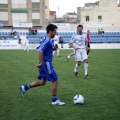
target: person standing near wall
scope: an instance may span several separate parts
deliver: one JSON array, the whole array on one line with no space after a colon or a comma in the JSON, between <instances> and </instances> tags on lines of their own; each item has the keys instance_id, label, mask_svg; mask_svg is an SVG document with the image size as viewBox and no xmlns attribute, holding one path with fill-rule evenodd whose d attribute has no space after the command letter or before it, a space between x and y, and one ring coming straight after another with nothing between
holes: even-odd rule
<instances>
[{"instance_id":1,"label":"person standing near wall","mask_svg":"<svg viewBox=\"0 0 120 120\"><path fill-rule=\"evenodd\" d=\"M26 37L25 46L24 51L30 52L29 51L29 42L28 37Z\"/></svg>"}]
</instances>

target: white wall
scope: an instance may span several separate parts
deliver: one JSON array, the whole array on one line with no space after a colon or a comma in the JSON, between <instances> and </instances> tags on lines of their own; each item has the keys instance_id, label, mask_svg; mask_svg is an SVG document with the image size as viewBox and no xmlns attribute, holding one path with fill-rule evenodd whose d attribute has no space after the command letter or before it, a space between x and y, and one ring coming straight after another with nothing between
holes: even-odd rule
<instances>
[{"instance_id":1,"label":"white wall","mask_svg":"<svg viewBox=\"0 0 120 120\"><path fill-rule=\"evenodd\" d=\"M99 43L93 44L91 43L90 45L91 49L120 49L120 43L103 43L97 44ZM63 49L72 49L74 48L69 48L68 42L67 44L65 44L63 45ZM59 47L61 46L60 44Z\"/></svg>"},{"instance_id":2,"label":"white wall","mask_svg":"<svg viewBox=\"0 0 120 120\"><path fill-rule=\"evenodd\" d=\"M99 44L90 44L92 50L93 49L120 49L120 43L103 43Z\"/></svg>"},{"instance_id":3,"label":"white wall","mask_svg":"<svg viewBox=\"0 0 120 120\"><path fill-rule=\"evenodd\" d=\"M8 21L8 12L0 12L0 20L7 21Z\"/></svg>"}]
</instances>

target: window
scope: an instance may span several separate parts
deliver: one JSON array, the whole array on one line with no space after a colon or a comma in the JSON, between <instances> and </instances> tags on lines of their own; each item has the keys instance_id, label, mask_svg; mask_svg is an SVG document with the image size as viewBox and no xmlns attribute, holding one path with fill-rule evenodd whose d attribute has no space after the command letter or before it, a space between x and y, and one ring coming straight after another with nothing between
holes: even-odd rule
<instances>
[{"instance_id":1,"label":"window","mask_svg":"<svg viewBox=\"0 0 120 120\"><path fill-rule=\"evenodd\" d=\"M45 19L49 19L49 15L47 14L45 14Z\"/></svg>"},{"instance_id":2,"label":"window","mask_svg":"<svg viewBox=\"0 0 120 120\"><path fill-rule=\"evenodd\" d=\"M3 23L3 25L6 24L8 24L8 21L0 21L0 23Z\"/></svg>"},{"instance_id":3,"label":"window","mask_svg":"<svg viewBox=\"0 0 120 120\"><path fill-rule=\"evenodd\" d=\"M34 25L39 25L40 23L40 19L32 19L33 26Z\"/></svg>"},{"instance_id":4,"label":"window","mask_svg":"<svg viewBox=\"0 0 120 120\"><path fill-rule=\"evenodd\" d=\"M45 9L47 9L47 6L45 6Z\"/></svg>"},{"instance_id":5,"label":"window","mask_svg":"<svg viewBox=\"0 0 120 120\"><path fill-rule=\"evenodd\" d=\"M102 16L98 16L98 21L102 21Z\"/></svg>"},{"instance_id":6,"label":"window","mask_svg":"<svg viewBox=\"0 0 120 120\"><path fill-rule=\"evenodd\" d=\"M117 5L118 3L118 7L120 7L120 0L118 0Z\"/></svg>"},{"instance_id":7,"label":"window","mask_svg":"<svg viewBox=\"0 0 120 120\"><path fill-rule=\"evenodd\" d=\"M27 6L27 0L12 0L11 3L12 8L18 8L16 9L21 8L26 8Z\"/></svg>"},{"instance_id":8,"label":"window","mask_svg":"<svg viewBox=\"0 0 120 120\"><path fill-rule=\"evenodd\" d=\"M90 19L90 17L88 16L86 16L86 21L87 23Z\"/></svg>"},{"instance_id":9,"label":"window","mask_svg":"<svg viewBox=\"0 0 120 120\"><path fill-rule=\"evenodd\" d=\"M0 4L0 8L8 8L8 4Z\"/></svg>"},{"instance_id":10,"label":"window","mask_svg":"<svg viewBox=\"0 0 120 120\"><path fill-rule=\"evenodd\" d=\"M8 0L0 0L0 4L8 4Z\"/></svg>"},{"instance_id":11,"label":"window","mask_svg":"<svg viewBox=\"0 0 120 120\"><path fill-rule=\"evenodd\" d=\"M32 3L32 8L40 8L40 3Z\"/></svg>"},{"instance_id":12,"label":"window","mask_svg":"<svg viewBox=\"0 0 120 120\"><path fill-rule=\"evenodd\" d=\"M40 13L40 10L32 10L32 13Z\"/></svg>"},{"instance_id":13,"label":"window","mask_svg":"<svg viewBox=\"0 0 120 120\"><path fill-rule=\"evenodd\" d=\"M19 22L17 23L22 22L27 22L27 13L12 13L12 22L14 23L15 22Z\"/></svg>"},{"instance_id":14,"label":"window","mask_svg":"<svg viewBox=\"0 0 120 120\"><path fill-rule=\"evenodd\" d=\"M6 9L0 9L0 12L8 12L8 10Z\"/></svg>"},{"instance_id":15,"label":"window","mask_svg":"<svg viewBox=\"0 0 120 120\"><path fill-rule=\"evenodd\" d=\"M120 0L117 0L117 4L120 4Z\"/></svg>"}]
</instances>

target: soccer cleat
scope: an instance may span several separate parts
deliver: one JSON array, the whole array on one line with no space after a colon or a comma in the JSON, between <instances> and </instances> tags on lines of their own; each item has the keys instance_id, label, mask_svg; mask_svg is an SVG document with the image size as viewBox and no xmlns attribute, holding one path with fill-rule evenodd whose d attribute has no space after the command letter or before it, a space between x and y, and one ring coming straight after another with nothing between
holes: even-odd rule
<instances>
[{"instance_id":1,"label":"soccer cleat","mask_svg":"<svg viewBox=\"0 0 120 120\"><path fill-rule=\"evenodd\" d=\"M69 59L70 58L66 57L67 63Z\"/></svg>"},{"instance_id":2,"label":"soccer cleat","mask_svg":"<svg viewBox=\"0 0 120 120\"><path fill-rule=\"evenodd\" d=\"M74 72L75 76L78 77L78 72Z\"/></svg>"},{"instance_id":3,"label":"soccer cleat","mask_svg":"<svg viewBox=\"0 0 120 120\"><path fill-rule=\"evenodd\" d=\"M89 79L91 78L87 75L85 75L84 77L85 79Z\"/></svg>"},{"instance_id":4,"label":"soccer cleat","mask_svg":"<svg viewBox=\"0 0 120 120\"><path fill-rule=\"evenodd\" d=\"M20 87L20 94L23 98L24 97L25 91L24 86L22 84Z\"/></svg>"},{"instance_id":5,"label":"soccer cleat","mask_svg":"<svg viewBox=\"0 0 120 120\"><path fill-rule=\"evenodd\" d=\"M61 100L55 100L57 101L50 103L53 105L60 105L61 106L65 104L66 103L59 101Z\"/></svg>"}]
</instances>

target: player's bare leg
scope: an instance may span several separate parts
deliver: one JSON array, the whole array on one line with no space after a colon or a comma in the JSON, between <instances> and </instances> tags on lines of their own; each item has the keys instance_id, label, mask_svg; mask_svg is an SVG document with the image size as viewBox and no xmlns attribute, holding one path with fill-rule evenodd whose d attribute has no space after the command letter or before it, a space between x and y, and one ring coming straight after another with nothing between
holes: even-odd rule
<instances>
[{"instance_id":1,"label":"player's bare leg","mask_svg":"<svg viewBox=\"0 0 120 120\"><path fill-rule=\"evenodd\" d=\"M56 81L52 83L52 94L55 95L57 94L57 91L58 81Z\"/></svg>"},{"instance_id":2,"label":"player's bare leg","mask_svg":"<svg viewBox=\"0 0 120 120\"><path fill-rule=\"evenodd\" d=\"M56 95L57 95L57 91L58 81L59 80L55 81L52 83L52 105L64 105L65 103L60 101L60 99L59 101Z\"/></svg>"},{"instance_id":3,"label":"player's bare leg","mask_svg":"<svg viewBox=\"0 0 120 120\"><path fill-rule=\"evenodd\" d=\"M74 71L76 77L78 77L78 68L81 64L81 61L78 61L75 66Z\"/></svg>"},{"instance_id":4,"label":"player's bare leg","mask_svg":"<svg viewBox=\"0 0 120 120\"><path fill-rule=\"evenodd\" d=\"M29 84L23 85L20 86L20 94L23 98L25 93L28 89L29 89L33 87L42 86L46 84L46 81L42 80L38 80L36 81L35 81Z\"/></svg>"},{"instance_id":5,"label":"player's bare leg","mask_svg":"<svg viewBox=\"0 0 120 120\"><path fill-rule=\"evenodd\" d=\"M69 54L66 58L68 63L68 61L72 56L74 56L74 53Z\"/></svg>"},{"instance_id":6,"label":"player's bare leg","mask_svg":"<svg viewBox=\"0 0 120 120\"><path fill-rule=\"evenodd\" d=\"M42 86L46 84L46 81L42 80L38 80L36 81L35 81L31 83L30 84L31 89L33 87Z\"/></svg>"},{"instance_id":7,"label":"player's bare leg","mask_svg":"<svg viewBox=\"0 0 120 120\"><path fill-rule=\"evenodd\" d=\"M60 48L57 48L57 56L60 57Z\"/></svg>"}]
</instances>

